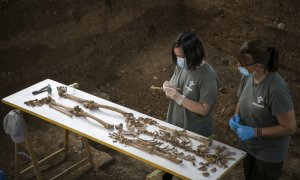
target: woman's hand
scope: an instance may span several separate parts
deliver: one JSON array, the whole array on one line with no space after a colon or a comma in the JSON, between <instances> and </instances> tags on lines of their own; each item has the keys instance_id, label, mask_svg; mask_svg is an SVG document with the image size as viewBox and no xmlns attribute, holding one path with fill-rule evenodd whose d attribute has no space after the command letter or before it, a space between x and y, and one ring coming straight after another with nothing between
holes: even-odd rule
<instances>
[{"instance_id":1,"label":"woman's hand","mask_svg":"<svg viewBox=\"0 0 300 180\"><path fill-rule=\"evenodd\" d=\"M168 87L175 88L175 86L168 81L165 81L163 84L163 89L167 88Z\"/></svg>"},{"instance_id":2,"label":"woman's hand","mask_svg":"<svg viewBox=\"0 0 300 180\"><path fill-rule=\"evenodd\" d=\"M236 130L234 130L238 136L242 141L247 141L245 140L252 139L254 136L255 138L255 132L253 127L248 126L244 126L240 124L238 124L240 123L235 121L237 120L231 119L229 122L230 126L231 126Z\"/></svg>"},{"instance_id":3,"label":"woman's hand","mask_svg":"<svg viewBox=\"0 0 300 180\"><path fill-rule=\"evenodd\" d=\"M230 118L229 123L229 125L231 129L232 130L236 132L238 127L236 124L237 123L241 122L240 121L240 116L237 114L234 115L234 116Z\"/></svg>"},{"instance_id":4,"label":"woman's hand","mask_svg":"<svg viewBox=\"0 0 300 180\"><path fill-rule=\"evenodd\" d=\"M175 88L171 87L165 87L164 89L166 96L172 99L177 102L177 104L181 105L182 102L185 97L186 96L181 95Z\"/></svg>"}]
</instances>

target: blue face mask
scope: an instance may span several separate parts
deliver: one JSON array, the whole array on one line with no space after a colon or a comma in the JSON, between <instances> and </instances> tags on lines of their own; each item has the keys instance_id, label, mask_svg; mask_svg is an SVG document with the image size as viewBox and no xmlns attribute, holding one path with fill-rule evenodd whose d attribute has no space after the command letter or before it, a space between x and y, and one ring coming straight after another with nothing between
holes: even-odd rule
<instances>
[{"instance_id":1,"label":"blue face mask","mask_svg":"<svg viewBox=\"0 0 300 180\"><path fill-rule=\"evenodd\" d=\"M186 62L186 58L178 57L177 58L177 66L181 68L186 68L187 67Z\"/></svg>"},{"instance_id":2,"label":"blue face mask","mask_svg":"<svg viewBox=\"0 0 300 180\"><path fill-rule=\"evenodd\" d=\"M240 67L238 68L240 72L242 75L247 77L252 76L256 73L254 72L250 74L248 70L242 67Z\"/></svg>"},{"instance_id":3,"label":"blue face mask","mask_svg":"<svg viewBox=\"0 0 300 180\"><path fill-rule=\"evenodd\" d=\"M251 75L250 74L248 70L242 67L240 67L238 68L240 72L242 75L247 77Z\"/></svg>"}]
</instances>

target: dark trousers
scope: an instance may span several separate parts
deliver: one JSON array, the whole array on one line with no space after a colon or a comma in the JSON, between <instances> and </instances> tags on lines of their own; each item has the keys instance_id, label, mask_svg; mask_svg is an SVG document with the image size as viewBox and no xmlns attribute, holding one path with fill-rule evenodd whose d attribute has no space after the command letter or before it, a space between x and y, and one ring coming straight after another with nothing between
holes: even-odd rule
<instances>
[{"instance_id":1,"label":"dark trousers","mask_svg":"<svg viewBox=\"0 0 300 180\"><path fill-rule=\"evenodd\" d=\"M283 162L275 163L265 162L257 159L252 156L248 153L245 159L243 161L244 172L245 178L247 180L275 180L279 179L282 173L282 170Z\"/></svg>"},{"instance_id":2,"label":"dark trousers","mask_svg":"<svg viewBox=\"0 0 300 180\"><path fill-rule=\"evenodd\" d=\"M172 180L173 176L173 175L169 173L164 173L166 174L162 175L162 180Z\"/></svg>"}]
</instances>

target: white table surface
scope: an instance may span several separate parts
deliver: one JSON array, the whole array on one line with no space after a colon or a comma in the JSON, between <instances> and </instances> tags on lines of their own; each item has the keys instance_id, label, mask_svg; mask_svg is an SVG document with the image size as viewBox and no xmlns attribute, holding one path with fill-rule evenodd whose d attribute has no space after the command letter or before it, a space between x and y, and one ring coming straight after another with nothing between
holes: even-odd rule
<instances>
[{"instance_id":1,"label":"white table surface","mask_svg":"<svg viewBox=\"0 0 300 180\"><path fill-rule=\"evenodd\" d=\"M231 151L237 153L233 156L235 159L228 162L228 168L220 168L216 166L217 171L213 173L210 172L210 176L206 177L202 176L202 171L198 170L199 162L206 162L203 158L196 156L196 166L193 166L192 163L184 160L181 164L176 164L162 157L145 152L130 146L127 146L123 144L113 142L112 138L108 137L111 131L104 128L96 121L82 117L74 117L72 118L51 108L47 105L32 107L27 106L23 103L29 100L45 98L49 95L58 103L71 107L78 105L86 112L90 113L99 118L111 124L117 125L121 123L125 124L125 118L119 113L104 109L94 110L90 110L85 108L77 102L64 98L58 96L56 87L65 85L49 79L40 82L2 99L3 103L38 117L42 119L90 139L107 146L127 155L140 160L155 167L185 179L217 179L224 175L230 169L245 157L246 153L240 150L217 141L213 141L212 150L217 146L226 146ZM137 118L140 117L148 117L157 120L160 125L166 126L175 129L181 130L183 129L146 115L136 111L117 104L95 96L71 87L67 87L67 93L88 100L93 100L98 103L118 108L126 112L131 113ZM33 96L32 91L40 89L40 88L50 84L52 88L52 92L50 95L46 92ZM192 140L193 147L195 148L201 143L196 141ZM153 126L148 126L147 130L154 131L158 128ZM154 139L142 134L142 139ZM193 153L183 152L187 155Z\"/></svg>"}]
</instances>

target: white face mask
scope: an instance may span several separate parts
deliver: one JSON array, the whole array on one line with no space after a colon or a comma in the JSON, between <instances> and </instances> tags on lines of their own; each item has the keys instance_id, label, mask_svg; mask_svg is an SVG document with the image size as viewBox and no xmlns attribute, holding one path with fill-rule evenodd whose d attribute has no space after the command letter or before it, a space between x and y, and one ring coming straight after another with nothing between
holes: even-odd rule
<instances>
[{"instance_id":1,"label":"white face mask","mask_svg":"<svg viewBox=\"0 0 300 180\"><path fill-rule=\"evenodd\" d=\"M178 57L177 58L177 66L181 68L187 68L186 62L186 58Z\"/></svg>"}]
</instances>

